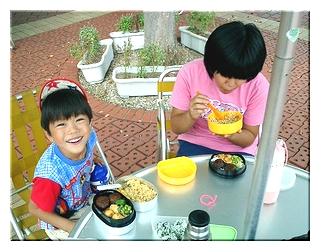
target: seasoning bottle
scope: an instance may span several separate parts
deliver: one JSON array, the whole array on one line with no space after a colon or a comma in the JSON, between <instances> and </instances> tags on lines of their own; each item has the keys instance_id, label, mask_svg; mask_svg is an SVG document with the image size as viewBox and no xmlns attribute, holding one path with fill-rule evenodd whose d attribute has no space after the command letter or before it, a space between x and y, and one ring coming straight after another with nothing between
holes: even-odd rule
<instances>
[{"instance_id":1,"label":"seasoning bottle","mask_svg":"<svg viewBox=\"0 0 320 251\"><path fill-rule=\"evenodd\" d=\"M210 228L209 223L210 225L210 217L208 213L202 210L194 210L189 214L188 218L188 222L184 235L184 240L204 240L206 241L211 240L211 235Z\"/></svg>"}]
</instances>

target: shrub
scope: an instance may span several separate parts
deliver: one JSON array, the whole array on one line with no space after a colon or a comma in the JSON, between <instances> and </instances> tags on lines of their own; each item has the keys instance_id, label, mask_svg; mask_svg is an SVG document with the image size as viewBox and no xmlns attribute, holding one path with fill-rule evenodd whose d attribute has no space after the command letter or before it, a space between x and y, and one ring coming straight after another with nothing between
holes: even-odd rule
<instances>
[{"instance_id":1,"label":"shrub","mask_svg":"<svg viewBox=\"0 0 320 251\"><path fill-rule=\"evenodd\" d=\"M91 26L85 26L80 29L79 34L79 39L78 43L71 45L69 51L71 56L75 57L77 59L82 59L85 63L89 61L91 61L97 56L99 49L100 45L99 44L99 36L98 32L95 27Z\"/></svg>"},{"instance_id":2,"label":"shrub","mask_svg":"<svg viewBox=\"0 0 320 251\"><path fill-rule=\"evenodd\" d=\"M206 12L192 11L191 13L186 16L186 21L190 27L189 28L190 31L192 31L196 33L204 33L208 32L211 26L214 25L216 16L216 14L214 11Z\"/></svg>"},{"instance_id":3,"label":"shrub","mask_svg":"<svg viewBox=\"0 0 320 251\"><path fill-rule=\"evenodd\" d=\"M139 13L141 14L131 14L122 16L117 24L115 24L117 31L126 32L132 32L136 31L143 30L144 26L144 13Z\"/></svg>"},{"instance_id":4,"label":"shrub","mask_svg":"<svg viewBox=\"0 0 320 251\"><path fill-rule=\"evenodd\" d=\"M145 70L145 66L152 66L152 72L154 72L157 70L157 66L163 66L166 59L166 54L164 50L159 46L155 44L150 44L150 45L139 50L139 59L138 66L139 68L138 77L142 78L145 77L146 72Z\"/></svg>"}]
</instances>

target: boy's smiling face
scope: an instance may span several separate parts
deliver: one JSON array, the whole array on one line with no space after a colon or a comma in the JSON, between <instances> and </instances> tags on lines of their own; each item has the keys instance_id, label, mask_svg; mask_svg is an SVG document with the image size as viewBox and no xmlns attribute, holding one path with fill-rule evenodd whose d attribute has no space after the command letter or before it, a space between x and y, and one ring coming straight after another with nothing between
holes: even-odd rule
<instances>
[{"instance_id":1,"label":"boy's smiling face","mask_svg":"<svg viewBox=\"0 0 320 251\"><path fill-rule=\"evenodd\" d=\"M55 141L61 152L64 156L70 159L75 161L80 160L84 158L86 154L86 145L91 133L91 127L89 119L86 115L78 115L77 117L73 116L68 119L60 119L54 122L49 124L51 135L46 132L47 137L51 142Z\"/></svg>"}]
</instances>

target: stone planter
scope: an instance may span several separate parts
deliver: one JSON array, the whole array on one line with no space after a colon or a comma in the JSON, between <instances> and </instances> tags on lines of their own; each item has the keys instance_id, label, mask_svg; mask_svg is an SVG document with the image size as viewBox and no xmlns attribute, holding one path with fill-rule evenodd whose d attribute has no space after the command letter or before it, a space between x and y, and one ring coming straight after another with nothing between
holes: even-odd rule
<instances>
[{"instance_id":1,"label":"stone planter","mask_svg":"<svg viewBox=\"0 0 320 251\"><path fill-rule=\"evenodd\" d=\"M204 55L204 51L206 42L207 42L207 38L203 37L193 33L188 30L189 26L182 26L178 28L181 34L181 44L202 54L203 55Z\"/></svg>"},{"instance_id":2,"label":"stone planter","mask_svg":"<svg viewBox=\"0 0 320 251\"><path fill-rule=\"evenodd\" d=\"M129 38L130 39L132 44L132 50L140 49L144 47L144 31L140 31L138 32L125 32L127 33L119 32L112 32L111 31L110 36L113 40L113 46L115 50L119 53L122 53L122 49L124 45L124 43L128 43Z\"/></svg>"},{"instance_id":3,"label":"stone planter","mask_svg":"<svg viewBox=\"0 0 320 251\"><path fill-rule=\"evenodd\" d=\"M116 67L112 73L112 78L116 85L119 96L123 98L127 98L131 96L147 96L158 95L157 88L157 84L158 78L135 78L123 79L117 78L117 74L125 72L125 67ZM138 67L130 67L126 69L128 73L138 73ZM164 66L158 66L156 72L159 72L159 76L164 70L169 68ZM170 81L175 81L176 77L168 77L163 80ZM147 65L146 69L148 72L152 72L152 67ZM166 93L167 96L171 93Z\"/></svg>"},{"instance_id":4,"label":"stone planter","mask_svg":"<svg viewBox=\"0 0 320 251\"><path fill-rule=\"evenodd\" d=\"M114 56L112 45L113 41L112 39L106 39L99 41L100 46L101 45L106 45L107 47L104 53L100 62L94 64L84 65L81 60L77 65L78 69L80 69L82 72L87 82L91 84L99 83L103 82L107 71L108 70L110 65L113 60Z\"/></svg>"}]
</instances>

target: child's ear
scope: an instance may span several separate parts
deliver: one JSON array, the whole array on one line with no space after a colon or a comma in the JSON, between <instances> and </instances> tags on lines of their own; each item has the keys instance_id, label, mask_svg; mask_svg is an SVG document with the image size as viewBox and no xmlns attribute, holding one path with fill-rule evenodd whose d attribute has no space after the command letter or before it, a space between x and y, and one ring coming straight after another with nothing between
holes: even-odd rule
<instances>
[{"instance_id":1,"label":"child's ear","mask_svg":"<svg viewBox=\"0 0 320 251\"><path fill-rule=\"evenodd\" d=\"M55 141L54 140L52 136L45 130L44 131L46 137L51 143Z\"/></svg>"}]
</instances>

